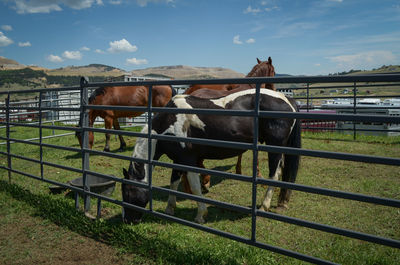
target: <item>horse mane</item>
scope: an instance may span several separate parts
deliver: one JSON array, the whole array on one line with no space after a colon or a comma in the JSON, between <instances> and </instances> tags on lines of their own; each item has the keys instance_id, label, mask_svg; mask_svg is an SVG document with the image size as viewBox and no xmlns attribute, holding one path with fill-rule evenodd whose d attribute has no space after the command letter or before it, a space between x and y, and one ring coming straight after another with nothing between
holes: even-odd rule
<instances>
[{"instance_id":1,"label":"horse mane","mask_svg":"<svg viewBox=\"0 0 400 265\"><path fill-rule=\"evenodd\" d=\"M100 87L98 88L94 91L92 93L89 98L89 104L93 103L93 102L97 96L104 95L106 92L106 87Z\"/></svg>"}]
</instances>

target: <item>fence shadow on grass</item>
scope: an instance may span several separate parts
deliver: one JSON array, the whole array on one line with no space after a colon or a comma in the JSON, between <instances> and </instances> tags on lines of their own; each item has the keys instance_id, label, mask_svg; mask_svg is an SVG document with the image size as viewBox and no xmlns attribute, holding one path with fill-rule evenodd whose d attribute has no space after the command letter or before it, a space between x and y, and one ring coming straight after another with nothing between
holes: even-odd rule
<instances>
[{"instance_id":1,"label":"fence shadow on grass","mask_svg":"<svg viewBox=\"0 0 400 265\"><path fill-rule=\"evenodd\" d=\"M72 201L63 199L63 197L46 194L35 194L28 190L14 184L10 184L6 181L0 179L0 192L4 193L32 209L33 215L50 221L59 226L64 227L71 231L78 233L84 236L113 246L128 252L143 256L155 262L161 260L166 263L171 264L203 264L206 256L210 264L218 264L222 262L226 264L237 264L236 260L227 256L221 257L210 255L211 250L206 247L200 249L193 241L193 247L188 247L184 249L177 247L173 240L169 240L158 236L153 233L144 233L139 224L133 230L131 225L122 224L120 215L115 216L107 220L92 220L86 217L80 212L76 211ZM160 223L160 219L147 215L145 220ZM195 209L191 210L181 209L177 213L183 212L190 214L194 213ZM157 247L154 247L155 241L157 241ZM32 212L31 210L26 209L27 212Z\"/></svg>"}]
</instances>

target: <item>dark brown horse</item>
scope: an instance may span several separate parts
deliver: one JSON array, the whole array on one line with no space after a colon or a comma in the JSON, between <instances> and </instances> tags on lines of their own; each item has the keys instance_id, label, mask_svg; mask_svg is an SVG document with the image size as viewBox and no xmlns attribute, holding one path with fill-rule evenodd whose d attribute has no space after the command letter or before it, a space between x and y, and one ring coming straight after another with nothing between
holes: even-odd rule
<instances>
[{"instance_id":1,"label":"dark brown horse","mask_svg":"<svg viewBox=\"0 0 400 265\"><path fill-rule=\"evenodd\" d=\"M189 94L197 97L209 99L214 98L223 97L233 93L248 89L255 88L255 84L223 84L219 85L194 85L189 88L184 94ZM260 77L275 76L275 70L270 56L267 61L262 61L257 58L257 63L248 74L246 77ZM202 180L201 180L203 189L206 190L210 187L210 175L201 175ZM184 189L186 193L191 193L190 187L186 176L183 176L182 180L182 184ZM241 164L242 158L242 154L240 154L237 161L236 168L236 174L242 174ZM276 91L275 87L273 83L265 83L267 84L262 84L262 88L270 89ZM203 161L198 161L198 166L204 168Z\"/></svg>"},{"instance_id":2,"label":"dark brown horse","mask_svg":"<svg viewBox=\"0 0 400 265\"><path fill-rule=\"evenodd\" d=\"M108 87L102 87L95 90L89 98L89 105L102 105L125 106L148 106L148 86L110 86ZM115 130L120 130L120 126L118 120L121 117L135 117L143 114L143 112L133 111L105 110L99 110L91 109L89 112L89 127L93 127L96 118L100 117L104 119L105 127L107 129L111 129L113 125ZM172 87L168 86L152 86L152 106L157 107L164 107L176 93ZM106 143L103 151L110 151L110 134L106 132ZM127 147L122 135L119 135L120 145L119 151ZM92 148L94 140L93 132L89 131L89 148ZM80 132L75 132L81 146L82 145ZM78 122L81 126L81 121Z\"/></svg>"}]
</instances>

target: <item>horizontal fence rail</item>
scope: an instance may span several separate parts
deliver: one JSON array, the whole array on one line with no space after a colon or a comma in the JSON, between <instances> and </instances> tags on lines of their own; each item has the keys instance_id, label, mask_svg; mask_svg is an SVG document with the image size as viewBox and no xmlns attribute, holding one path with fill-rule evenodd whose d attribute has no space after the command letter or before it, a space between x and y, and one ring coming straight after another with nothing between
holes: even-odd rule
<instances>
[{"instance_id":1,"label":"horizontal fence rail","mask_svg":"<svg viewBox=\"0 0 400 265\"><path fill-rule=\"evenodd\" d=\"M356 128L356 123L400 124L400 115L374 115L362 112L366 109L394 111L400 110L400 106L385 106L367 107L357 104L359 99L400 97L400 93L392 96L357 96L357 88L371 88L385 86L395 88L400 88L400 74L381 74L379 75L343 76L280 77L200 80L172 80L101 83L91 83L83 79L79 87L25 90L9 92L0 92L0 96L6 97L4 105L0 105L0 129L6 133L0 139L4 147L0 154L8 160L0 168L8 172L10 182L12 173L48 183L63 188L67 188L84 197L84 211L90 210L90 197L98 199L97 214L100 215L101 201L109 202L210 233L297 259L317 264L335 264L329 261L257 241L256 233L257 217L269 219L315 230L400 249L399 240L313 222L276 213L259 211L256 207L256 185L266 185L294 190L324 196L396 208L400 208L400 199L386 198L368 195L261 178L256 176L256 163L259 151L295 155L386 165L400 167L400 158L389 157L284 147L258 143L258 119L295 119L314 122L334 122L332 128L325 125L313 129L330 131L337 130L349 131L349 128L338 128L337 122L352 122L354 134L364 131L388 131L384 129L370 129ZM306 96L294 97L298 100L307 100L305 111L293 113L269 111L260 111L257 107L252 110L187 109L147 106L146 107L90 105L88 99L91 91L99 87L110 86L143 85L147 86L162 85L224 84L256 84L258 88L264 83L287 84L305 84L292 90L306 90ZM146 133L89 127L88 112L92 110L110 110L144 112L148 115L142 125L147 124L151 129L152 116L157 113L239 116L253 119L255 126L253 142L237 142L151 134L151 130ZM90 149L88 140L89 132L147 138L149 151L153 140L157 140L249 150L253 150L253 174L249 176L202 168L153 160L152 158L141 159L115 153L104 152ZM211 175L244 182L252 184L251 206L242 206L153 185L152 174L154 166ZM250 237L248 238L202 225L153 210L152 201L154 192L161 192L204 203L252 216ZM89 187L89 179L93 176L150 190L150 204L148 209L136 206L117 199L94 192ZM131 162L139 162L148 164L150 169L149 182L143 183L124 179L90 169L89 158L99 156ZM310 101L333 98L327 96L310 96L310 90L353 89L350 96L337 95L333 97L348 99L351 105L348 109L352 112L340 113L312 113ZM69 165L52 163L43 159L44 147L78 154L82 161L81 169ZM51 167L82 175L82 187L53 180L46 175L43 167ZM82 147L64 146L45 142L54 136L66 137L80 132L82 136ZM39 148L39 158L29 157L11 152L11 143L23 145L31 145ZM18 139L10 135L13 127L36 128L39 132L39 136L28 139ZM17 159L40 165L40 176L14 168L12 162ZM22 103L10 101L11 97L26 93L39 93L38 100L27 100ZM74 93L75 103L64 98L53 98L59 93ZM14 119L32 114L32 121L24 122ZM44 130L64 131L57 135L43 135ZM328 86L309 86L314 83L330 83ZM67 119L53 119L64 112ZM307 130L313 125L306 123L302 127ZM74 127L62 122L75 121ZM79 208L79 200L76 194L75 205ZM400 129L394 129L390 132L400 132ZM149 99L153 90L149 89ZM78 119L82 122L76 127ZM260 95L256 94L256 103ZM51 98L44 98L45 93ZM330 85L338 82L337 86Z\"/></svg>"}]
</instances>

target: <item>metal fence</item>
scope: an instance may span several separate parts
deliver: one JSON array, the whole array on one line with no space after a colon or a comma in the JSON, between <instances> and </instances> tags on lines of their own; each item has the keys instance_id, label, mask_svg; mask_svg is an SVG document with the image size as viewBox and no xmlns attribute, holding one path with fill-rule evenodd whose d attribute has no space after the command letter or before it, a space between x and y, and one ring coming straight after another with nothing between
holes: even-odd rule
<instances>
[{"instance_id":1,"label":"metal fence","mask_svg":"<svg viewBox=\"0 0 400 265\"><path fill-rule=\"evenodd\" d=\"M13 172L18 174L72 190L84 196L84 209L88 212L90 205L90 197L98 198L97 212L100 216L101 200L114 203L121 206L130 208L214 234L311 263L328 264L332 262L257 241L256 232L257 217L267 218L299 226L370 242L395 248L400 248L400 241L392 238L386 238L291 217L271 212L259 211L256 207L256 189L258 185L268 185L310 193L398 208L400 208L400 200L392 198L384 198L323 188L259 178L256 173L257 153L261 151L360 162L396 166L400 166L400 158L301 149L259 144L256 136L253 143L241 143L190 138L181 138L163 135L151 135L150 131L146 134L129 131L117 131L88 127L88 110L93 109L130 110L151 113L158 112L223 115L237 115L253 117L256 122L260 118L287 118L343 122L372 122L400 124L400 116L359 114L355 110L352 114L300 112L296 113L261 111L257 109L246 111L232 111L201 109L177 109L153 107L151 103L146 107L99 106L88 105L88 99L89 89L110 85L110 83L90 83L82 79L80 87L7 92L0 94L7 97L5 106L1 107L5 117L1 124L5 126L5 136L0 137L7 145L6 151L0 153L7 161L6 165L0 165L0 169L7 170L10 181ZM207 145L227 146L237 148L253 150L253 173L252 177L213 170L191 167L152 160L150 157L142 162L155 166L209 174L251 183L252 187L252 200L251 207L246 207L170 190L165 188L152 185L152 174L150 173L149 184L145 184L119 178L112 175L90 170L90 156L97 155L129 161L138 161L132 157L113 153L107 153L88 149L88 135L89 131L136 137L144 137L149 139L165 140L181 142L190 142ZM158 191L176 195L183 198L202 202L242 213L250 214L252 218L251 225L251 236L247 238L199 224L153 210L151 201L149 209L131 205L117 199L97 193L91 190L88 183L91 177L98 177L117 182L134 185L146 188L152 193ZM392 75L383 75L308 77L281 77L207 80L180 80L127 82L112 83L113 86L126 85L145 85L151 87L155 85L172 85L244 83L256 84L257 88L263 83L288 84L306 84L301 88L306 90L307 95L304 99L309 103L310 97L310 83L351 83L356 91L358 87L370 82L394 86L399 90L400 84L400 75L396 74ZM79 148L44 143L42 133L44 129L78 132L83 133L83 147ZM73 152L78 152L82 154L82 168L76 168L69 166L48 162L43 159L43 148L51 148ZM80 107L46 105L42 98L43 93L67 91L80 90ZM45 124L45 115L46 111L79 112L82 123L81 127L62 126ZM83 184L82 188L52 180L45 175L44 166L52 167L73 172L82 175ZM12 126L21 126L27 128L39 128L39 140L34 142L11 138L10 133ZM39 101L37 106L20 107L11 105L10 99L12 95L19 94L24 92L39 93ZM40 155L39 160L11 153L11 142L38 146ZM20 159L39 164L41 168L40 175L35 175L15 169L12 164L13 159ZM13 120L12 112L21 109L37 112L39 121L35 124ZM255 101L259 101L259 88L257 91ZM79 201L76 196L76 206L79 207ZM148 124L151 129L151 119L148 119ZM153 91L149 89L149 99ZM311 104L307 104L307 111Z\"/></svg>"}]
</instances>

